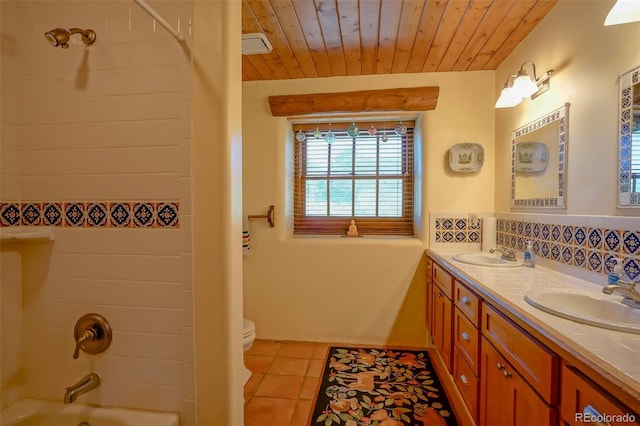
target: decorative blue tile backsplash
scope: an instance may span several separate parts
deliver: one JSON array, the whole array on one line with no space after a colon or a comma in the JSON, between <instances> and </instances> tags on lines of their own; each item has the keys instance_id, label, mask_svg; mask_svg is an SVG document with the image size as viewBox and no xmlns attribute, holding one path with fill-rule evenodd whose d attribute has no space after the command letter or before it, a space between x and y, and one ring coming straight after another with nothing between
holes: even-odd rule
<instances>
[{"instance_id":1,"label":"decorative blue tile backsplash","mask_svg":"<svg viewBox=\"0 0 640 426\"><path fill-rule=\"evenodd\" d=\"M497 219L497 244L507 246L522 251L525 246L527 239L533 241L534 250L538 256L549 260L603 274L609 274L612 270L614 258L621 258L624 263L624 270L631 279L640 279L640 230L625 230L596 227L538 223L507 219Z\"/></svg>"},{"instance_id":2,"label":"decorative blue tile backsplash","mask_svg":"<svg viewBox=\"0 0 640 426\"><path fill-rule=\"evenodd\" d=\"M469 223L468 219L451 217L435 218L435 239L437 243L481 243L481 221L477 219L475 226Z\"/></svg>"},{"instance_id":3,"label":"decorative blue tile backsplash","mask_svg":"<svg viewBox=\"0 0 640 426\"><path fill-rule=\"evenodd\" d=\"M566 223L585 223L584 216L524 215L507 213L497 214L497 237L496 246L507 246L522 252L526 248L526 240L531 240L537 256L550 261L604 275L609 274L612 270L614 257L622 259L626 273L632 280L640 279L640 226L634 226L629 229L618 229L625 226L586 226ZM481 243L482 229L480 220L475 227L470 225L467 219L458 217L454 214L449 215L439 213L432 223L436 243ZM600 216L600 220L589 221L595 223L610 223Z\"/></svg>"},{"instance_id":4,"label":"decorative blue tile backsplash","mask_svg":"<svg viewBox=\"0 0 640 426\"><path fill-rule=\"evenodd\" d=\"M49 226L72 227L109 228L179 228L179 201L123 201L107 202L103 201L89 202L29 202L0 202L0 226Z\"/></svg>"}]
</instances>

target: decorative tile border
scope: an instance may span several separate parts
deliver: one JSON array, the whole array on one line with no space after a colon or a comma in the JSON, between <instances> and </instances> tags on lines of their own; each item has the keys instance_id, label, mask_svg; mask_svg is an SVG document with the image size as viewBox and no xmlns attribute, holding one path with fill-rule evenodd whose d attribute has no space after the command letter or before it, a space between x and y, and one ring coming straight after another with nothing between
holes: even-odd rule
<instances>
[{"instance_id":1,"label":"decorative tile border","mask_svg":"<svg viewBox=\"0 0 640 426\"><path fill-rule=\"evenodd\" d=\"M632 144L632 134L634 127L633 116L633 107L634 103L633 98L634 87L640 80L640 66L636 69L632 70L621 77L620 82L621 88L624 87L621 91L620 98L620 112L619 133L620 131L619 166L620 171L618 184L620 203L636 206L640 205L640 193L636 192L632 192L632 172L631 168Z\"/></svg>"},{"instance_id":2,"label":"decorative tile border","mask_svg":"<svg viewBox=\"0 0 640 426\"><path fill-rule=\"evenodd\" d=\"M579 226L562 224L544 223L498 218L497 223L497 244L513 248L519 251L523 251L527 240L531 240L537 256L566 265L581 268L588 271L606 275L612 271L614 258L619 258L623 260L625 273L633 280L640 278L640 230L613 229L602 227Z\"/></svg>"},{"instance_id":3,"label":"decorative tile border","mask_svg":"<svg viewBox=\"0 0 640 426\"><path fill-rule=\"evenodd\" d=\"M474 227L468 220L469 219L452 217L439 217L435 219L435 243L481 243L481 219L478 219Z\"/></svg>"},{"instance_id":4,"label":"decorative tile border","mask_svg":"<svg viewBox=\"0 0 640 426\"><path fill-rule=\"evenodd\" d=\"M55 202L51 201L41 202L28 202L0 202L0 226L48 226L71 227L110 228L179 228L179 201L125 201Z\"/></svg>"}]
</instances>

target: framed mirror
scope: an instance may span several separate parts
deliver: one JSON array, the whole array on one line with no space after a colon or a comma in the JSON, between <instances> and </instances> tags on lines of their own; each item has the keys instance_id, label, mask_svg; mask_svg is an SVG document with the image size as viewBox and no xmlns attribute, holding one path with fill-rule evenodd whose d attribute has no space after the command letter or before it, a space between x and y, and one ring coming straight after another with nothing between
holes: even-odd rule
<instances>
[{"instance_id":1,"label":"framed mirror","mask_svg":"<svg viewBox=\"0 0 640 426\"><path fill-rule=\"evenodd\" d=\"M511 148L512 152L511 169L511 208L565 208L566 196L566 167L568 135L568 115L569 103L513 131Z\"/></svg>"},{"instance_id":2,"label":"framed mirror","mask_svg":"<svg viewBox=\"0 0 640 426\"><path fill-rule=\"evenodd\" d=\"M619 84L620 93L619 112L619 129L618 133L619 139L619 146L618 150L619 158L618 163L619 167L618 186L618 207L640 207L640 66L620 75Z\"/></svg>"}]
</instances>

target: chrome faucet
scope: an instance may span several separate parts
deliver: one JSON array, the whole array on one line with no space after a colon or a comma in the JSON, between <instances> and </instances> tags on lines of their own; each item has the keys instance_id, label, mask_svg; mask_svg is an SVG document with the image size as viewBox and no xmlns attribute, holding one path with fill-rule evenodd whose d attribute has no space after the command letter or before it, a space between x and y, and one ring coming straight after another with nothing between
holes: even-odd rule
<instances>
[{"instance_id":1,"label":"chrome faucet","mask_svg":"<svg viewBox=\"0 0 640 426\"><path fill-rule=\"evenodd\" d=\"M505 246L501 247L503 248L494 248L490 250L490 253L499 252L503 255L500 257L504 260L511 261L516 261L516 254L515 250L512 249Z\"/></svg>"},{"instance_id":2,"label":"chrome faucet","mask_svg":"<svg viewBox=\"0 0 640 426\"><path fill-rule=\"evenodd\" d=\"M631 281L618 280L616 284L609 285L605 286L602 290L603 293L610 295L616 292L621 293L624 297L622 303L635 308L640 308L640 293L635 289L636 283Z\"/></svg>"},{"instance_id":3,"label":"chrome faucet","mask_svg":"<svg viewBox=\"0 0 640 426\"><path fill-rule=\"evenodd\" d=\"M99 386L101 382L100 376L96 373L91 372L71 387L67 387L65 393L63 402L66 404L72 403L76 400L78 396L88 392L93 389Z\"/></svg>"}]
</instances>

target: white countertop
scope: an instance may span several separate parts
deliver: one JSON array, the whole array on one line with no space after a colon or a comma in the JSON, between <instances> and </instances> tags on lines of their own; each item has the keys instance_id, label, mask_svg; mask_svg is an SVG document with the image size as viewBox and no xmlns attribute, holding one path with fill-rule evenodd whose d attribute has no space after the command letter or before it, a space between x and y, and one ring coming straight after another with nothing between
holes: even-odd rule
<instances>
[{"instance_id":1,"label":"white countertop","mask_svg":"<svg viewBox=\"0 0 640 426\"><path fill-rule=\"evenodd\" d=\"M640 335L606 329L579 323L544 312L530 305L525 301L524 296L529 289L565 288L586 290L601 294L602 286L537 264L535 268L524 267L504 268L478 266L453 260L455 254L474 251L457 248L427 248L427 253L435 256L462 273L460 277L464 283L464 275L470 279L472 284L476 284L479 292L487 292L498 303L533 326L547 338L591 364L595 369L604 372L640 395ZM611 296L618 299L622 297Z\"/></svg>"}]
</instances>

